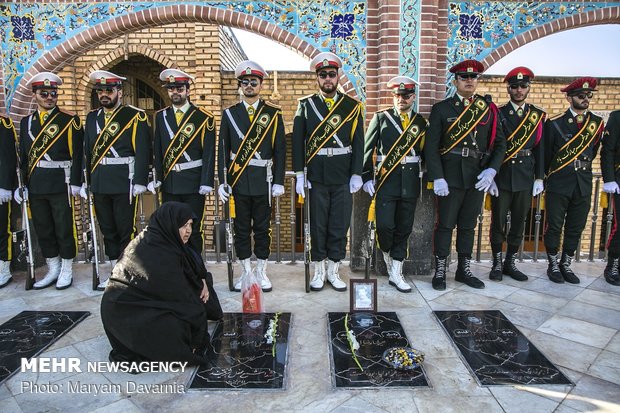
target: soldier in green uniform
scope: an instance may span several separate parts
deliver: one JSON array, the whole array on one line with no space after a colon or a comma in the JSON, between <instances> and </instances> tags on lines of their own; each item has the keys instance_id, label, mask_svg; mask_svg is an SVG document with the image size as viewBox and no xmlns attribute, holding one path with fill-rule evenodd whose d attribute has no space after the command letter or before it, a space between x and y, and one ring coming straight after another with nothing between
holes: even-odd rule
<instances>
[{"instance_id":1,"label":"soldier in green uniform","mask_svg":"<svg viewBox=\"0 0 620 413\"><path fill-rule=\"evenodd\" d=\"M12 276L10 272L10 262L12 257L10 215L11 208L12 190L15 186L16 156L16 148L17 136L14 125L11 119L0 115L0 288L6 287L12 280Z\"/></svg>"},{"instance_id":2,"label":"soldier in green uniform","mask_svg":"<svg viewBox=\"0 0 620 413\"><path fill-rule=\"evenodd\" d=\"M346 291L346 284L340 279L338 268L341 260L345 258L348 232L352 210L352 194L362 188L363 153L364 147L363 112L361 103L347 95L337 91L339 70L342 66L342 60L332 52L319 53L311 62L310 69L316 72L320 92L300 99L293 126L293 168L296 173L296 193L304 197L304 180L308 181L310 204L311 260L315 262L314 276L310 284L311 291L322 290L326 277L336 291ZM327 271L324 261L327 257ZM303 175L306 168L307 176Z\"/></svg>"},{"instance_id":3,"label":"soldier in green uniform","mask_svg":"<svg viewBox=\"0 0 620 413\"><path fill-rule=\"evenodd\" d=\"M453 228L457 227L456 247L458 255L458 266L455 276L455 281L464 283L473 288L484 288L484 283L472 274L470 265L476 221L481 209L484 192L489 190L504 158L506 143L503 131L499 126L498 109L489 99L475 94L479 76L484 70L483 64L475 60L465 60L449 68L455 77L453 81L457 94L434 105L431 112L424 151L428 173L428 180L432 181L437 203L437 219L434 235L435 272L432 282L433 289L444 290L446 285L447 258L450 252Z\"/></svg>"},{"instance_id":4,"label":"soldier in green uniform","mask_svg":"<svg viewBox=\"0 0 620 413\"><path fill-rule=\"evenodd\" d=\"M151 133L147 114L142 110L122 103L122 82L125 78L107 71L95 71L90 74L90 78L94 85L101 107L92 111L87 115L85 137L86 170L94 200L96 216L104 239L105 252L109 258L113 267L124 249L136 233L135 222L137 203L136 198L147 190L147 185L151 151ZM97 288L103 290L108 281L104 279Z\"/></svg>"},{"instance_id":5,"label":"soldier in green uniform","mask_svg":"<svg viewBox=\"0 0 620 413\"><path fill-rule=\"evenodd\" d=\"M575 284L581 282L570 268L571 263L578 245L590 208L592 189L592 163L597 153L604 125L602 118L588 111L589 105L597 84L597 79L589 77L582 77L561 89L570 105L569 109L545 122L545 144L546 194L545 198L546 224L544 235L544 242L549 262L547 272L549 279L556 283L568 282ZM558 256L562 229L564 233L561 260Z\"/></svg>"},{"instance_id":6,"label":"soldier in green uniform","mask_svg":"<svg viewBox=\"0 0 620 413\"><path fill-rule=\"evenodd\" d=\"M620 274L619 270L620 252L620 233L618 230L617 217L620 210L620 187L618 184L620 177L620 111L615 111L610 114L602 140L601 157L601 168L604 182L603 189L611 197L613 194L614 217L614 221L611 233L607 242L608 256L607 266L604 271L605 280L609 283L616 286L620 285Z\"/></svg>"},{"instance_id":7,"label":"soldier in green uniform","mask_svg":"<svg viewBox=\"0 0 620 413\"><path fill-rule=\"evenodd\" d=\"M72 196L80 196L84 131L79 117L63 111L57 107L58 95L58 88L62 83L62 79L53 73L43 72L32 77L28 83L32 88L37 105L37 110L22 119L20 124L19 155L20 168L27 188L23 195L28 198L34 227L42 254L46 259L48 271L44 278L34 284L35 289L46 288L56 281L56 288L60 290L67 288L72 284L72 264L77 252L77 241ZM16 202L21 203L22 197L18 188L14 195Z\"/></svg>"},{"instance_id":8,"label":"soldier in green uniform","mask_svg":"<svg viewBox=\"0 0 620 413\"><path fill-rule=\"evenodd\" d=\"M155 195L156 188L162 185L162 202L176 201L188 204L198 218L193 221L192 233L188 245L200 254L204 244L202 225L204 216L205 196L213 191L215 162L215 120L213 114L192 104L189 99L191 76L181 70L173 69L165 69L160 74L160 78L173 104L158 112L155 117L154 148L154 164L157 176L147 187Z\"/></svg>"},{"instance_id":9,"label":"soldier in green uniform","mask_svg":"<svg viewBox=\"0 0 620 413\"><path fill-rule=\"evenodd\" d=\"M511 100L499 108L500 123L507 141L507 150L501 167L489 192L497 197L491 197L492 220L491 225L491 244L493 256L493 264L489 278L500 282L505 274L518 281L526 281L529 277L516 268L516 256L522 240L525 223L531 204L532 197L540 194L544 188L544 156L542 138L546 113L539 108L526 102L530 89L531 82L534 78L534 73L526 67L516 67L505 76L504 80L507 84L507 91ZM506 234L505 229L508 210L511 214L510 231ZM502 265L502 255L503 243L507 240L506 258Z\"/></svg>"},{"instance_id":10,"label":"soldier in green uniform","mask_svg":"<svg viewBox=\"0 0 620 413\"><path fill-rule=\"evenodd\" d=\"M228 108L223 112L219 137L218 169L221 183L218 192L220 199L225 203L229 198L229 187L232 187L231 203L234 204L234 240L236 252L244 270L233 288L240 292L242 278L252 270L250 260L252 254L251 233L254 233L254 253L257 259L257 273L263 291L267 292L272 290L272 284L267 276L266 265L270 254L271 236L270 222L271 218L271 198L284 195L284 184L286 153L286 145L281 108L260 98L264 78L268 75L260 65L252 61L243 61L238 64L235 71L239 86L243 93L243 101ZM226 186L224 182L224 166L227 168Z\"/></svg>"},{"instance_id":11,"label":"soldier in green uniform","mask_svg":"<svg viewBox=\"0 0 620 413\"><path fill-rule=\"evenodd\" d=\"M366 133L363 177L364 183L363 188L372 198L370 212L375 212L376 219L377 243L383 254L388 269L389 283L402 292L411 292L411 285L406 282L402 274L403 261L408 255L408 240L412 230L417 200L421 193L422 162L421 155L428 121L412 109L416 93L416 82L407 76L398 76L391 79L387 85L393 95L393 106L375 114ZM373 158L376 151L376 166Z\"/></svg>"}]
</instances>

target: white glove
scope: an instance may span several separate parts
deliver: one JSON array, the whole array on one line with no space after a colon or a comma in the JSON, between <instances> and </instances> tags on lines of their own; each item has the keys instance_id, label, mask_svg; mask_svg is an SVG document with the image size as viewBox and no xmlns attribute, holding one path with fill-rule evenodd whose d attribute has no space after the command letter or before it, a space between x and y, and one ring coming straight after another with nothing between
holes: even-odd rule
<instances>
[{"instance_id":1,"label":"white glove","mask_svg":"<svg viewBox=\"0 0 620 413\"><path fill-rule=\"evenodd\" d=\"M75 197L79 196L81 188L81 186L74 185L70 185L71 191L71 195Z\"/></svg>"},{"instance_id":2,"label":"white glove","mask_svg":"<svg viewBox=\"0 0 620 413\"><path fill-rule=\"evenodd\" d=\"M207 195L213 191L213 188L209 186L203 185L202 184L199 188L199 194L202 195Z\"/></svg>"},{"instance_id":3,"label":"white glove","mask_svg":"<svg viewBox=\"0 0 620 413\"><path fill-rule=\"evenodd\" d=\"M355 175L355 174L351 176L349 185L350 189L350 193L355 193L361 189L363 185L363 182L360 175Z\"/></svg>"},{"instance_id":4,"label":"white glove","mask_svg":"<svg viewBox=\"0 0 620 413\"><path fill-rule=\"evenodd\" d=\"M487 192L489 189L497 172L494 168L487 168L480 173L477 177L480 180L475 184L475 188L481 191Z\"/></svg>"},{"instance_id":5,"label":"white glove","mask_svg":"<svg viewBox=\"0 0 620 413\"><path fill-rule=\"evenodd\" d=\"M442 178L438 179L435 179L433 182L434 193L438 196L445 196L449 195L449 191L448 184L446 180Z\"/></svg>"},{"instance_id":6,"label":"white glove","mask_svg":"<svg viewBox=\"0 0 620 413\"><path fill-rule=\"evenodd\" d=\"M134 197L136 197L141 194L145 192L146 192L147 188L146 186L137 184L134 184L133 187L132 192Z\"/></svg>"},{"instance_id":7,"label":"white glove","mask_svg":"<svg viewBox=\"0 0 620 413\"><path fill-rule=\"evenodd\" d=\"M79 195L81 198L85 199L89 198L88 197L86 190L86 187L87 189L85 182L80 188Z\"/></svg>"},{"instance_id":8,"label":"white glove","mask_svg":"<svg viewBox=\"0 0 620 413\"><path fill-rule=\"evenodd\" d=\"M277 184L273 184L272 189L272 196L274 197L278 197L284 194L285 190L284 186L282 185Z\"/></svg>"},{"instance_id":9,"label":"white glove","mask_svg":"<svg viewBox=\"0 0 620 413\"><path fill-rule=\"evenodd\" d=\"M23 189L23 197L22 197L20 188L17 188L14 192L14 193L13 197L18 204L21 204L24 200L28 200L28 190L25 186Z\"/></svg>"},{"instance_id":10,"label":"white glove","mask_svg":"<svg viewBox=\"0 0 620 413\"><path fill-rule=\"evenodd\" d=\"M532 196L536 196L543 192L544 188L544 184L542 179L536 179L533 184L532 195ZM618 188L618 186L614 181L613 183L620 194L620 188Z\"/></svg>"},{"instance_id":11,"label":"white glove","mask_svg":"<svg viewBox=\"0 0 620 413\"><path fill-rule=\"evenodd\" d=\"M9 203L12 198L12 194L11 190L4 189L0 188L0 204Z\"/></svg>"},{"instance_id":12,"label":"white glove","mask_svg":"<svg viewBox=\"0 0 620 413\"><path fill-rule=\"evenodd\" d=\"M499 191L495 181L492 181L492 183L487 192L492 196L497 197L499 196Z\"/></svg>"},{"instance_id":13,"label":"white glove","mask_svg":"<svg viewBox=\"0 0 620 413\"><path fill-rule=\"evenodd\" d=\"M371 179L363 184L363 191L367 192L371 197L374 195L375 191L374 183Z\"/></svg>"},{"instance_id":14,"label":"white glove","mask_svg":"<svg viewBox=\"0 0 620 413\"><path fill-rule=\"evenodd\" d=\"M296 185L295 189L297 194L300 195L305 198L304 178L304 174L302 173L297 173L296 176ZM308 189L312 188L310 181L308 181Z\"/></svg>"},{"instance_id":15,"label":"white glove","mask_svg":"<svg viewBox=\"0 0 620 413\"><path fill-rule=\"evenodd\" d=\"M228 202L229 194L227 186L228 185L220 184L218 188L218 195L222 203Z\"/></svg>"},{"instance_id":16,"label":"white glove","mask_svg":"<svg viewBox=\"0 0 620 413\"><path fill-rule=\"evenodd\" d=\"M620 188L616 181L611 181L613 182L605 182L603 185L603 190L604 192L612 194L613 193L620 194Z\"/></svg>"},{"instance_id":17,"label":"white glove","mask_svg":"<svg viewBox=\"0 0 620 413\"><path fill-rule=\"evenodd\" d=\"M152 194L156 194L156 188L159 188L161 185L161 181L152 181L147 184L147 190L151 192Z\"/></svg>"}]
</instances>

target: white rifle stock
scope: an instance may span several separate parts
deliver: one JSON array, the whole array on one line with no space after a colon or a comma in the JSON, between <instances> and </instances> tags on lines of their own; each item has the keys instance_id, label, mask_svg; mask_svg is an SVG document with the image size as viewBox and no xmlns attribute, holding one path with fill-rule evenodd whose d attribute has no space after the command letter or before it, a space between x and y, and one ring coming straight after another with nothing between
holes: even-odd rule
<instances>
[{"instance_id":1,"label":"white rifle stock","mask_svg":"<svg viewBox=\"0 0 620 413\"><path fill-rule=\"evenodd\" d=\"M22 229L25 233L25 237L27 252L27 258L28 276L26 280L25 289L28 290L32 289L36 280L33 249L32 246L32 238L28 213L28 208L29 202L26 195L25 186L22 175L22 172L18 161L18 165L16 169L19 190L22 198L21 206L22 224Z\"/></svg>"}]
</instances>

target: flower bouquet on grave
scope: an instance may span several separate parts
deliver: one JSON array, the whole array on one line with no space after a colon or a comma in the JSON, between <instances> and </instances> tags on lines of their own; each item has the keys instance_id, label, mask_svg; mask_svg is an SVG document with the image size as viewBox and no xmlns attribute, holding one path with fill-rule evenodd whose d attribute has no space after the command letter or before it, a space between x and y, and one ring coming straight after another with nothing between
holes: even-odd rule
<instances>
[{"instance_id":1,"label":"flower bouquet on grave","mask_svg":"<svg viewBox=\"0 0 620 413\"><path fill-rule=\"evenodd\" d=\"M272 345L272 357L275 357L276 344L277 340L277 332L279 317L281 313L277 312L272 320L270 320L268 329L265 334L266 343Z\"/></svg>"},{"instance_id":2,"label":"flower bouquet on grave","mask_svg":"<svg viewBox=\"0 0 620 413\"><path fill-rule=\"evenodd\" d=\"M242 308L244 313L262 313L264 309L263 302L263 294L260 281L257 275L257 270L256 268L244 275L241 281L242 303Z\"/></svg>"}]
</instances>

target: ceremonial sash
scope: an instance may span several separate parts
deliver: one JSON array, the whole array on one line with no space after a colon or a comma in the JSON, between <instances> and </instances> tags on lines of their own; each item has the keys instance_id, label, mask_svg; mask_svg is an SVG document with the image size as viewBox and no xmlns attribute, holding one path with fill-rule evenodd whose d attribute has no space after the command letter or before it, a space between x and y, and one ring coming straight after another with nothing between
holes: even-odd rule
<instances>
[{"instance_id":1,"label":"ceremonial sash","mask_svg":"<svg viewBox=\"0 0 620 413\"><path fill-rule=\"evenodd\" d=\"M588 116L578 133L561 147L552 159L547 176L547 177L560 170L574 161L582 153L586 150L595 138L603 125L603 120L600 118L594 118L592 121L589 113Z\"/></svg>"},{"instance_id":2,"label":"ceremonial sash","mask_svg":"<svg viewBox=\"0 0 620 413\"><path fill-rule=\"evenodd\" d=\"M179 127L178 131L174 136L163 157L163 171L165 179L179 159L183 154L187 148L203 129L209 120L213 120L212 115L206 113L194 107L192 112L186 118ZM210 130L214 127L214 123L212 122Z\"/></svg>"},{"instance_id":3,"label":"ceremonial sash","mask_svg":"<svg viewBox=\"0 0 620 413\"><path fill-rule=\"evenodd\" d=\"M268 133L271 127L277 120L277 116L280 109L267 104L263 104L259 111L256 113L248 131L245 135L237 151L235 158L231 161L231 165L229 169L229 185L234 186ZM275 135L275 127L273 132Z\"/></svg>"},{"instance_id":4,"label":"ceremonial sash","mask_svg":"<svg viewBox=\"0 0 620 413\"><path fill-rule=\"evenodd\" d=\"M544 117L544 112L530 105L528 111L521 122L518 126L507 139L507 149L503 163L505 163L516 155L527 143L531 137L538 129Z\"/></svg>"},{"instance_id":5,"label":"ceremonial sash","mask_svg":"<svg viewBox=\"0 0 620 413\"><path fill-rule=\"evenodd\" d=\"M58 111L48 118L46 122L42 125L42 129L34 140L30 148L28 155L28 176L30 176L41 159L60 137L65 133L72 123L72 118L70 118L66 125L61 126L54 122L60 113Z\"/></svg>"},{"instance_id":6,"label":"ceremonial sash","mask_svg":"<svg viewBox=\"0 0 620 413\"><path fill-rule=\"evenodd\" d=\"M132 126L134 122L141 112L124 106L121 106L114 111L107 123L98 135L92 152L91 167L91 172L94 171L109 150L128 128Z\"/></svg>"},{"instance_id":7,"label":"ceremonial sash","mask_svg":"<svg viewBox=\"0 0 620 413\"><path fill-rule=\"evenodd\" d=\"M408 155L413 147L425 137L427 123L425 119L417 114L415 114L407 128L400 136L391 147L381 163L378 167L375 197L382 185L386 180L389 175L400 163L403 158Z\"/></svg>"},{"instance_id":8,"label":"ceremonial sash","mask_svg":"<svg viewBox=\"0 0 620 413\"><path fill-rule=\"evenodd\" d=\"M306 163L308 163L319 151L337 132L345 123L359 115L362 106L356 100L344 95L336 102L334 107L315 129L307 140L306 147Z\"/></svg>"},{"instance_id":9,"label":"ceremonial sash","mask_svg":"<svg viewBox=\"0 0 620 413\"><path fill-rule=\"evenodd\" d=\"M442 148L440 148L440 154L443 155L447 153L455 147L471 133L471 132L489 111L489 106L483 97L478 96L473 102L466 107L466 108L456 120L443 135L445 137L442 141Z\"/></svg>"}]
</instances>

